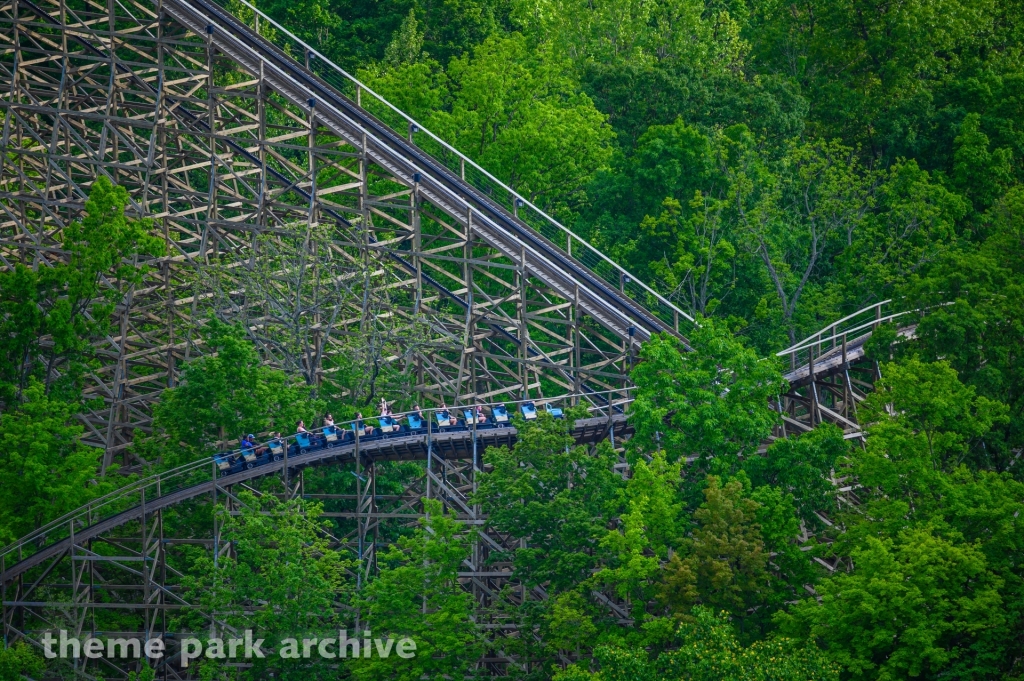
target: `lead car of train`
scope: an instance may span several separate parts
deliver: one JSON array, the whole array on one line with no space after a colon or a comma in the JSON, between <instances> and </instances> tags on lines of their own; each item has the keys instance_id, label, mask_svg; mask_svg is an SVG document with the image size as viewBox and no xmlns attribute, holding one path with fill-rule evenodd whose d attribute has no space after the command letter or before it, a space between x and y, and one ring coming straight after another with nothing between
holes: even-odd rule
<instances>
[{"instance_id":1,"label":"lead car of train","mask_svg":"<svg viewBox=\"0 0 1024 681\"><path fill-rule=\"evenodd\" d=\"M215 455L214 461L222 477L284 459L286 452L288 457L300 457L313 451L338 447L355 443L357 429L360 442L365 442L402 436L442 432L466 431L472 428L477 417L473 408L432 411L435 420L431 421L414 412L396 417L383 416L376 419L380 424L374 428L367 424L354 422L344 425L326 426L315 432L297 433L291 436L274 438L254 447ZM479 430L508 427L510 416L505 405L495 405L489 409L490 415L485 414L475 426ZM538 409L534 402L523 402L518 406L524 420L537 419ZM543 409L556 418L563 418L563 409L545 403Z\"/></svg>"}]
</instances>

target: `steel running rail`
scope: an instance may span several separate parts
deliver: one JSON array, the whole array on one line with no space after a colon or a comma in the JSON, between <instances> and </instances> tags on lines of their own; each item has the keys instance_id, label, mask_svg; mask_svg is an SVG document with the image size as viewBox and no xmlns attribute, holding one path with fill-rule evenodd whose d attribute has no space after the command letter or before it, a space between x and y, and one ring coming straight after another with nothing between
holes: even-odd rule
<instances>
[{"instance_id":1,"label":"steel running rail","mask_svg":"<svg viewBox=\"0 0 1024 681\"><path fill-rule=\"evenodd\" d=\"M427 154L407 142L370 114L316 81L316 76L307 72L285 54L274 54L279 64L301 73L302 79L322 94L326 94L359 119L361 127L369 127L412 156L424 166L433 169L456 194L462 191L472 196L476 205L488 209L492 215L533 246L552 257L561 268L568 269L580 279L590 282L615 307L620 306L630 312L635 319L645 324L647 333L663 331L678 333L673 327L666 325L628 298L607 287L601 280L541 236L534 234L529 226L524 228L479 193L467 182L455 177ZM258 157L233 140L225 139L225 143L236 153L282 182L288 182L287 178L274 168L263 164ZM425 282L464 309L469 308L469 303L428 274L422 273ZM209 131L209 125L180 102L174 109L183 118L200 129ZM43 20L55 26L60 26L60 22L31 0L20 1ZM207 5L219 18L244 32L249 28L215 5ZM499 324L487 322L495 332L518 346L523 342L520 338ZM414 265L397 253L388 251L387 255L409 272L416 272ZM124 67L120 66L143 90L156 94L151 85ZM103 51L80 36L72 36L74 40L98 56L104 56ZM324 211L343 225L352 226L350 221L335 210L325 206ZM615 265L627 280L633 281L666 304L670 304L640 282L634 279L623 269ZM307 199L311 198L308 191L293 185L292 190ZM560 370L560 366L542 357L540 361L555 370ZM572 237L596 253L600 253L573 234ZM589 385L581 384L581 388L596 396L598 392L589 390ZM688 320L693 319L673 306L674 310ZM341 68L331 64L334 69L351 79ZM532 356L541 356L532 348L528 350ZM634 328L620 329L624 336ZM601 253L601 258L614 265L614 263ZM281 51L271 44L272 50ZM393 106L380 99L396 111Z\"/></svg>"},{"instance_id":2,"label":"steel running rail","mask_svg":"<svg viewBox=\"0 0 1024 681\"><path fill-rule=\"evenodd\" d=\"M336 64L313 47L303 41L286 28L246 0L231 0L233 5L240 5L253 14L257 28L261 20L273 27L276 33L286 36L308 56L311 63L306 67L313 73L313 64L323 64L327 70L336 74L356 88L357 105L363 108L361 94L366 93L386 109L404 121L411 133L423 133L445 153L459 160L462 178L466 185L465 168L470 167L486 180L490 188L500 188L507 196L507 205L501 206L516 213L518 209L529 209L557 232L565 236L569 247L567 253L572 256L571 244L577 243L601 265L606 265L615 271L623 288L636 288L638 294L650 296L660 304L665 306L675 317L675 330L678 331L678 321L680 317L694 324L694 319L665 297L635 277L624 268L523 196L490 173L474 161ZM334 87L340 84L330 82L322 73L318 75ZM223 0L214 0L223 6ZM266 36L258 35L269 43ZM445 168L450 172L454 172L453 168ZM583 263L587 267L594 267Z\"/></svg>"},{"instance_id":3,"label":"steel running rail","mask_svg":"<svg viewBox=\"0 0 1024 681\"><path fill-rule=\"evenodd\" d=\"M217 4L204 0L164 0L163 9L201 36L205 32L220 50L241 64L255 70L261 61L267 68L264 74L279 93L302 107L313 103L316 117L326 126L347 138L345 128L355 126L367 135L367 142L376 145L377 160L414 185L414 176L419 173L421 188L433 194L440 204L474 213L476 232L515 261L520 261L520 250L528 246L527 267L568 295L570 282L579 283L588 312L625 338L632 327L643 339L651 334L666 331L678 334L674 327L662 321L622 293L617 292L575 260L517 218L506 213L502 207L385 125L368 112L353 103ZM646 292L687 319L691 318L650 289ZM636 280L619 268L630 281Z\"/></svg>"},{"instance_id":4,"label":"steel running rail","mask_svg":"<svg viewBox=\"0 0 1024 681\"><path fill-rule=\"evenodd\" d=\"M290 470L354 460L355 455L376 460L421 460L431 456L442 458L470 458L475 438L481 452L487 445L514 445L518 432L511 421L506 427L488 426L450 430L432 429L429 435L425 432L410 432L367 440L357 437L336 447L318 449L309 453L265 462L251 469L244 469L221 477L217 469L217 456L208 457L134 481L52 521L0 550L0 583L6 582L66 550L70 545L98 535L149 513L208 493L216 487L241 483L280 472L286 467ZM628 396L620 398L608 394L607 408L589 407L597 416L576 420L572 432L578 443L602 440L611 429L621 436L630 434L630 427L622 408L633 400ZM493 404L474 403L448 407L452 413L481 406L509 405L521 403L507 401ZM584 395L576 394L527 401L539 404L565 402ZM433 416L440 408L422 409L427 423L433 423ZM353 420L334 424L343 430L357 422ZM367 417L357 420L367 425L377 417ZM287 447L295 435L281 437Z\"/></svg>"}]
</instances>

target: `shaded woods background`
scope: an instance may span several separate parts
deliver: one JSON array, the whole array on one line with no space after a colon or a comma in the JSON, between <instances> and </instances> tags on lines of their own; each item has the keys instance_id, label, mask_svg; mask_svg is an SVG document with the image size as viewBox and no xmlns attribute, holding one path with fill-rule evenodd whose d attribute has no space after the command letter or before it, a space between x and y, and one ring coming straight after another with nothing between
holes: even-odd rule
<instances>
[{"instance_id":1,"label":"shaded woods background","mask_svg":"<svg viewBox=\"0 0 1024 681\"><path fill-rule=\"evenodd\" d=\"M332 552L305 519L317 518L316 504L252 497L252 510L224 520L240 550L216 566L198 551L187 569L189 595L206 608L240 613L236 625L275 635L349 626L357 609L370 629L415 637L420 647L415 660L361 660L336 669L315 661L243 671L206 664L208 678L470 678L491 645L533 664L508 673L531 679L992 679L1024 679L1024 413L1024 66L1024 6L1015 0L689 2L685 0L379 0L273 0L260 7L675 300L705 320L688 355L666 338L647 343L633 377L640 389L626 478L613 472L614 452L573 448L561 423L544 418L528 427L515 451L490 451L478 498L494 529L526 539L503 559L542 597L498 614L533 635L492 640L474 625L474 605L456 577L470 544L463 528L435 507L425 525L388 537L379 575L359 589L347 575L353 557ZM133 255L158 254L142 223L123 219L124 192L102 181L93 186L87 218L64 236L74 260L66 267L0 272L0 542L7 542L125 481L114 469L100 476L95 452L82 446L75 415L88 407L77 381L94 364L91 342L106 332L112 301L99 296L101 276L131 283ZM339 420L353 411L341 384L314 395L300 379L265 367L240 330L212 322L204 332L219 354L194 361L157 411L157 433L137 441L138 453L160 467L207 455L226 434L256 431L333 410ZM901 309L922 309L915 340L899 342L885 329L872 342L882 377L857 412L871 434L863 447L828 426L755 454L776 418L766 401L781 389L780 367L760 359L847 313L888 297ZM0 652L0 680L39 672L42 661L22 645ZM320 472L307 483L323 492L349 493L352 476ZM840 506L831 479L834 472L852 481L860 506ZM395 463L377 484L397 488L420 469ZM814 559L840 557L834 572Z\"/></svg>"}]
</instances>

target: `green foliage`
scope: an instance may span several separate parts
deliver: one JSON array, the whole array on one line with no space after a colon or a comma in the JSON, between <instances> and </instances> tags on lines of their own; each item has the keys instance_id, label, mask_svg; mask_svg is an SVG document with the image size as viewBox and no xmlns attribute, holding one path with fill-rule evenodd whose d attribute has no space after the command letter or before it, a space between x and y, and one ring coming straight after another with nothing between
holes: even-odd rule
<instances>
[{"instance_id":1,"label":"green foliage","mask_svg":"<svg viewBox=\"0 0 1024 681\"><path fill-rule=\"evenodd\" d=\"M862 418L871 425L872 440L868 451L881 451L890 460L896 453L923 459L930 468L948 471L963 463L971 447L997 423L1007 419L1006 405L977 394L975 388L961 383L955 371L946 362L924 363L914 358L904 362L884 365L881 379L876 382L875 390L864 402Z\"/></svg>"},{"instance_id":2,"label":"green foliage","mask_svg":"<svg viewBox=\"0 0 1024 681\"><path fill-rule=\"evenodd\" d=\"M612 513L622 481L611 472L615 457L607 446L600 447L591 455L585 447L576 446L568 430L578 412L570 411L565 419L555 419L543 411L532 421L515 420L519 433L517 445L511 451L506 447L488 449L483 458L494 468L489 472L480 474L476 498L488 518L489 526L502 533L511 533L529 539L529 546L512 550L512 559L517 573L529 585L547 584L555 592L565 590L587 578L598 561L594 554L607 517Z\"/></svg>"},{"instance_id":3,"label":"green foliage","mask_svg":"<svg viewBox=\"0 0 1024 681\"><path fill-rule=\"evenodd\" d=\"M144 259L163 254L163 242L148 234L149 221L128 219L123 213L130 202L127 191L101 176L92 184L82 220L69 223L61 233L64 260L53 264L31 267L19 264L0 272L0 404L16 406L31 376L38 378L49 392L56 386L67 399L79 399L81 376L94 362L93 341L106 332L116 305L127 301L146 273Z\"/></svg>"},{"instance_id":4,"label":"green foliage","mask_svg":"<svg viewBox=\"0 0 1024 681\"><path fill-rule=\"evenodd\" d=\"M400 539L379 556L381 572L358 596L355 602L363 617L363 626L368 630L395 638L408 636L416 642L416 655L409 659L376 657L352 662L352 673L356 679L415 681L424 677L464 678L483 651L483 642L473 620L473 600L457 580L460 567L470 552L469 542L462 534L462 526L451 516L444 514L440 501L425 499L422 526L411 535Z\"/></svg>"},{"instance_id":5,"label":"green foliage","mask_svg":"<svg viewBox=\"0 0 1024 681\"><path fill-rule=\"evenodd\" d=\"M620 502L619 527L607 532L601 543L605 556L606 566L594 576L594 582L606 586L619 598L638 607L633 613L633 617L641 617L645 604L655 596L662 563L668 558L672 548L678 546L684 535L686 522L678 492L680 481L680 463L668 464L663 452L657 452L649 464L641 460L633 468L633 477L629 480Z\"/></svg>"},{"instance_id":6,"label":"green foliage","mask_svg":"<svg viewBox=\"0 0 1024 681\"><path fill-rule=\"evenodd\" d=\"M816 511L828 515L837 510L834 489L831 476L838 460L846 453L848 446L840 429L830 424L824 424L811 432L797 437L778 439L767 450L765 456L753 456L744 460L742 466L755 487L770 486L793 496L800 518L810 526L819 526L820 522L815 514Z\"/></svg>"},{"instance_id":7,"label":"green foliage","mask_svg":"<svg viewBox=\"0 0 1024 681\"><path fill-rule=\"evenodd\" d=\"M776 620L786 633L812 637L855 678L906 678L950 674L965 678L997 674L1009 667L1019 647L1010 631L1019 630L1021 619L1021 575L1013 556L1020 556L1019 517L1024 508L1024 485L1003 474L967 468L977 463L970 450L984 443L992 427L1005 418L1005 406L976 394L973 388L960 382L955 372L944 362L929 364L914 359L883 365L877 388L862 405L861 415L869 424L866 448L850 448L847 459L859 485L860 507L840 516L846 527L829 550L834 555L849 557L849 566L815 585L820 600L807 599Z\"/></svg>"},{"instance_id":8,"label":"green foliage","mask_svg":"<svg viewBox=\"0 0 1024 681\"><path fill-rule=\"evenodd\" d=\"M49 521L77 508L91 499L107 494L125 481L118 476L99 477L99 451L81 444L84 428L75 417L78 406L45 394L44 386L34 379L29 379L18 408L0 414L0 544L7 544ZM116 466L107 470L116 474Z\"/></svg>"},{"instance_id":9,"label":"green foliage","mask_svg":"<svg viewBox=\"0 0 1024 681\"><path fill-rule=\"evenodd\" d=\"M975 546L942 538L925 528L902 531L893 539L868 538L850 554L855 569L849 574L840 573L818 585L819 600L805 599L789 615L779 616L784 631L800 632L819 642L853 678L903 679L937 675L959 657L968 654L962 643L974 634L999 625L1003 617L998 578L988 571L984 554Z\"/></svg>"},{"instance_id":10,"label":"green foliage","mask_svg":"<svg viewBox=\"0 0 1024 681\"><path fill-rule=\"evenodd\" d=\"M769 581L768 562L757 514L760 504L747 496L742 483L736 479L723 485L718 477L709 475L704 493L705 501L694 514L696 526L666 567L661 593L663 599L673 610L686 612L693 604L702 604L717 610L725 609L740 617L750 608L761 604L764 599L763 589Z\"/></svg>"},{"instance_id":11,"label":"green foliage","mask_svg":"<svg viewBox=\"0 0 1024 681\"><path fill-rule=\"evenodd\" d=\"M165 464L172 465L188 462L198 456L209 455L212 447L225 448L228 442L247 434L276 430L289 434L294 432L298 420L305 419L310 426L313 418L323 411L323 404L313 397L310 387L296 381L281 371L265 366L241 327L229 326L212 317L202 330L210 354L192 360L182 369L179 385L164 392L154 415L155 424L168 435L168 444L162 451Z\"/></svg>"},{"instance_id":12,"label":"green foliage","mask_svg":"<svg viewBox=\"0 0 1024 681\"><path fill-rule=\"evenodd\" d=\"M352 565L331 548L325 535L328 524L318 519L322 510L319 505L296 500L284 502L271 495L258 496L243 489L238 495L240 506L237 516L220 510L221 540L232 544L233 554L216 558L204 553L197 555L183 582L185 599L199 607L182 612L178 626L201 628L205 620L202 612L219 612L224 624L239 630L252 629L258 637L267 639L265 650L275 650L285 638L304 635L337 637L337 629L345 625L334 609L336 601L344 601L352 585L345 573ZM287 679L335 678L336 673L321 659L287 659L269 653L264 660L253 658L254 667L248 672L251 679L265 678L270 674Z\"/></svg>"},{"instance_id":13,"label":"green foliage","mask_svg":"<svg viewBox=\"0 0 1024 681\"><path fill-rule=\"evenodd\" d=\"M745 647L740 642L725 613L716 614L711 609L699 607L694 610L694 621L681 624L675 635L678 647L649 660L645 652L606 646L595 649L595 658L600 668L597 673L589 673L578 664L554 674L554 681L823 681L839 681L839 669L812 645L804 647L791 639L775 638L757 642Z\"/></svg>"},{"instance_id":14,"label":"green foliage","mask_svg":"<svg viewBox=\"0 0 1024 681\"><path fill-rule=\"evenodd\" d=\"M25 677L31 677L41 674L44 669L44 661L26 642L19 642L8 647L5 643L0 649L0 681L19 681Z\"/></svg>"},{"instance_id":15,"label":"green foliage","mask_svg":"<svg viewBox=\"0 0 1024 681\"><path fill-rule=\"evenodd\" d=\"M911 302L925 311L918 325L915 339L901 343L898 356L918 357L923 361L944 361L981 396L1004 403L1009 407L1009 421L997 425L986 437L982 446L974 445L967 455L973 466L1006 471L1014 459L1013 451L1024 445L1024 366L1020 359L1021 338L1024 333L1024 211L1024 191L1016 186L998 200L986 217L985 240L976 248L948 253L925 274L909 282L903 290Z\"/></svg>"},{"instance_id":16,"label":"green foliage","mask_svg":"<svg viewBox=\"0 0 1024 681\"><path fill-rule=\"evenodd\" d=\"M712 466L717 470L728 471L740 453L752 454L760 442L768 436L777 418L768 403L782 391L784 384L776 365L771 360L759 360L756 354L731 335L722 324L709 319L698 319L699 324L688 337L693 352L686 351L676 339L667 335L654 337L640 349L641 362L630 375L638 389L630 418L637 433L629 443L632 449L665 450L669 461L696 457L706 466Z\"/></svg>"}]
</instances>

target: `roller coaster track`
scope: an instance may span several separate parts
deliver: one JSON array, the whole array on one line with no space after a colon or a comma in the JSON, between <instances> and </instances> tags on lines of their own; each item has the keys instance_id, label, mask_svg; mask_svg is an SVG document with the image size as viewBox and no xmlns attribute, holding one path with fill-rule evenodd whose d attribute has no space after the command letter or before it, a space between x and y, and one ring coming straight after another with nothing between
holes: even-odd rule
<instances>
[{"instance_id":1,"label":"roller coaster track","mask_svg":"<svg viewBox=\"0 0 1024 681\"><path fill-rule=\"evenodd\" d=\"M87 420L90 442L106 448L105 464L130 445L133 430L149 426L144 407L176 381L176 366L202 347L174 325L181 315L198 327L197 300L215 297L208 289L178 301L177 287L192 286L212 261L234 259L216 275L243 270L262 234L301 243L323 221L334 229L323 250L307 249L303 256L328 276L347 277L341 265L358 262L365 272L386 261L400 273L364 283L362 305L347 303L337 327L368 318L367 297L377 290L403 290L378 319L429 317L457 349L428 344L417 354L388 349L418 371L414 389L423 404L467 397L470 403L554 392L551 382L604 415L575 422L572 435L580 445L631 434L621 398L638 343L661 331L684 339L684 312L306 45L243 0L230 3L252 14L244 21L213 0L0 0L0 24L11 27L12 43L0 45L3 133L0 155L0 262L44 265L61 257L60 229L80 214L89 183L104 174L128 190L137 216L156 216L170 255L153 263L158 271L119 305L121 331L103 341L111 363L97 373L95 390L110 410ZM392 436L313 451L220 477L210 459L135 481L0 550L4 634L32 639L32 623L45 624L57 596L65 591L80 634L88 613L107 605L143 615L145 632L169 632L156 616L175 606L156 565L169 566L168 549L176 541L205 541L218 556L216 521L208 538L163 538L162 511L209 496L230 506L234 487L280 474L287 496L302 495L302 469L343 465L355 478L354 510L335 514L354 526L347 538L367 576L374 567L375 533L384 523L413 523L422 497L438 498L468 526L478 547L464 576L476 600L508 598L511 573L491 570L487 552L504 552L515 538L490 536L469 500L486 447L514 444L518 433L512 427ZM873 326L886 320L879 304L830 326L786 351L791 391L779 397L780 437L830 420L857 438L856 405L871 377L863 346ZM405 487L397 506L381 511L375 485L376 461L426 461L425 474ZM275 362L269 317L232 316L250 305L244 281L226 283L216 314L242 321ZM126 564L92 548L112 537ZM98 603L93 579L112 584L112 602ZM425 288L455 307L455 314L428 300ZM318 185L324 170L338 171L333 187ZM122 540L138 523L137 552ZM123 583L109 582L108 566L121 568ZM306 370L311 378L321 370L319 354ZM317 343L332 322L316 322ZM164 678L179 678L182 671L164 666ZM217 81L225 71L249 79Z\"/></svg>"},{"instance_id":2,"label":"roller coaster track","mask_svg":"<svg viewBox=\"0 0 1024 681\"><path fill-rule=\"evenodd\" d=\"M236 58L238 62L258 72L260 63L273 67L265 74L277 91L292 95L294 103L312 108L341 134L353 126L371 133L380 160L403 173L411 183L417 175L422 190L462 210L476 210L489 229L479 232L514 260L525 251L527 267L548 281L557 282L566 293L572 288L572 282L583 282L588 302L587 311L608 323L622 336L632 336L639 330L641 340L655 333L675 330L605 283L533 230L506 213L499 205L397 134L364 110L352 103L216 4L205 0L164 0L164 9L198 33L207 32L220 49ZM262 164L254 154L234 143L229 143L233 150L272 174L280 181L288 181L281 173ZM425 276L427 283L464 308L470 304L431 277ZM198 127L209 128L185 103L173 107ZM59 22L30 0L19 0L46 21L60 27ZM410 271L416 271L410 261L390 252L390 257ZM334 219L350 227L352 223L336 211L327 210ZM78 38L94 55L103 56L102 51ZM293 190L308 200L310 193L299 186ZM504 331L509 340L519 343L520 339ZM142 87L149 87L143 80L135 79ZM690 322L691 317L679 311Z\"/></svg>"},{"instance_id":3,"label":"roller coaster track","mask_svg":"<svg viewBox=\"0 0 1024 681\"><path fill-rule=\"evenodd\" d=\"M289 34L284 48L210 0L132 0L109 9L108 30L99 30L91 0L13 0L2 8L21 41L0 64L9 80L2 145L9 155L0 160L0 200L6 203L8 235L0 234L0 256L12 260L60 258L60 228L80 212L88 180L80 174L105 174L129 189L136 214L162 219L170 256L154 262L163 272L127 295L120 308L125 333L105 340L124 364L95 372L93 392L109 403L109 412L90 414L88 442L107 448L107 461L130 446L133 428L149 426L146 410L164 386L175 385L178 362L203 349L192 337L174 343L175 329L152 331L153 316L169 318L190 303L192 324L201 324L195 301L211 299L204 291L170 305L179 271L209 266L210 248L230 250L244 265L249 235L286 233L285 224L299 243L318 220L346 229L326 251L304 255L332 268L329 256L346 248L395 263L406 278L364 285L376 292L411 286L410 304L390 300L385 308L405 325L424 315L440 320L448 338L463 336L463 349L407 355L407 363L417 363L423 402L475 395L525 397L545 373L556 377L562 389L595 394L620 384L638 343L656 332L681 333L687 314L362 85ZM359 157L360 196L350 201L352 183L320 187L316 168L340 168L337 152L343 146ZM254 319L232 299L216 312L245 323L269 353L276 352L274 320ZM271 93L288 103L280 114L294 132L273 137L238 132L271 125L263 103ZM254 79L244 88L218 85L220 59ZM402 189L377 199L368 190L370 170ZM459 313L427 306L423 286L438 291ZM433 155L393 130L404 123L432 145ZM311 383L323 372L324 346L303 369ZM209 174L209 194L189 187L186 171ZM304 149L290 140L308 136L308 167L290 158ZM248 296L244 282L230 282L219 296ZM63 42L55 59L35 59L55 46L48 36L60 33ZM26 209L39 214L46 230L26 225ZM303 65L291 57L302 52L316 58ZM332 331L316 320L313 335ZM410 198L406 209L395 203L398 195ZM250 6L257 22L271 20ZM352 317L352 303L335 318ZM306 212L309 227L297 226ZM288 32L276 25L277 39Z\"/></svg>"},{"instance_id":4,"label":"roller coaster track","mask_svg":"<svg viewBox=\"0 0 1024 681\"><path fill-rule=\"evenodd\" d=\"M73 544L84 542L144 516L232 485L239 485L264 477L283 474L286 464L289 476L295 476L308 467L353 463L359 458L364 463L383 461L423 461L433 457L441 461L481 458L486 447L515 446L518 434L517 428L510 426L396 435L357 443L353 440L337 447L317 449L306 454L269 462L224 476L215 473L206 480L161 494L161 487L173 487L174 479L185 479L199 472L211 470L212 462L208 460L190 464L142 480L73 512L0 551L0 564L6 565L0 574L0 584L7 583L49 560L63 556ZM610 437L627 438L632 432L624 414L612 411L611 415L577 420L571 433L577 444L591 444ZM143 496L143 502L84 525L82 519L102 515L104 507L113 508L112 501L139 494L142 489L158 490L155 496ZM74 528L57 541L48 541L51 535L58 534L67 527ZM35 551L10 565L10 560L29 551Z\"/></svg>"}]
</instances>

